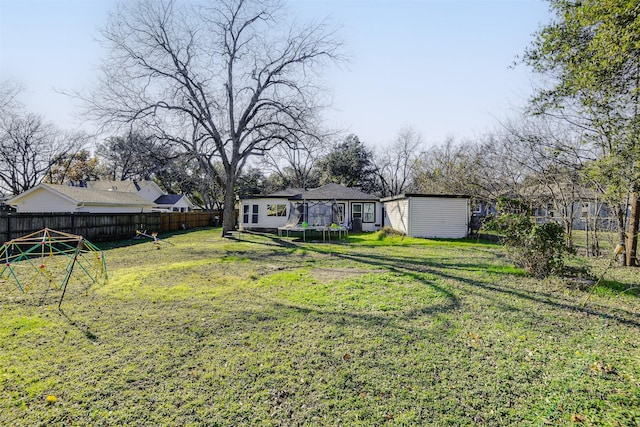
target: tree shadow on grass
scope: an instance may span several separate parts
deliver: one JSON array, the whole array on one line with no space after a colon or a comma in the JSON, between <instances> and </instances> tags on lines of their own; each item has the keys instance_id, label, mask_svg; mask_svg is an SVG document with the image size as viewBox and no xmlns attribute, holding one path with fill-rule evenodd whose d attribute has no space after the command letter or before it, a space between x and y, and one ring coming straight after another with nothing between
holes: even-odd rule
<instances>
[{"instance_id":1,"label":"tree shadow on grass","mask_svg":"<svg viewBox=\"0 0 640 427\"><path fill-rule=\"evenodd\" d=\"M424 257L419 255L403 256L378 255L370 252L364 253L358 253L358 246L351 246L352 250L348 253L334 251L328 246L301 245L294 245L294 247L312 252L334 257L357 264L364 264L383 269L390 272L410 277L411 279L425 284L431 287L438 287L437 291L449 298L456 301L455 307L459 307L459 301L454 293L425 279L424 275L428 274L432 276L464 283L472 287L482 287L484 283L479 280L475 280L456 275L447 274L437 269L453 269L465 271L490 271L503 274L520 275L520 272L508 273L499 271L494 264L478 262L446 262L445 258ZM375 251L376 246L361 246L366 251ZM494 298L496 304L504 305L505 304ZM277 239L271 240L277 245ZM551 299L552 294L546 294ZM419 310L414 315L421 314Z\"/></svg>"},{"instance_id":2,"label":"tree shadow on grass","mask_svg":"<svg viewBox=\"0 0 640 427\"><path fill-rule=\"evenodd\" d=\"M636 297L640 297L640 285L636 284L628 284L619 282L615 280L603 280L599 282L598 287L605 288L610 290L618 294L623 294L630 295Z\"/></svg>"},{"instance_id":3,"label":"tree shadow on grass","mask_svg":"<svg viewBox=\"0 0 640 427\"><path fill-rule=\"evenodd\" d=\"M291 242L271 233L250 233L256 236L250 243L270 247L275 249L282 248L287 250L298 249L335 257L358 264L365 264L403 275L408 275L414 280L421 281L430 287L437 286L431 281L427 281L422 275L427 274L464 285L467 291L476 293L480 290L484 291L482 297L490 300L497 306L507 311L524 310L507 304L495 295L501 294L533 302L557 309L581 313L591 316L606 317L628 325L640 326L640 321L636 320L639 314L625 309L587 306L567 298L563 298L556 293L541 291L530 291L504 286L496 286L481 280L475 280L461 275L449 273L442 270L458 270L467 272L484 271L519 278L522 273L511 271L502 271L493 264L483 262L449 261L443 257L405 256L379 255L375 253L376 245L363 245L362 250L356 245L337 244L341 246L350 248L349 252L332 250L334 242L321 245ZM457 295L441 286L436 290L450 300L449 309L457 308L460 304ZM619 292L625 291L633 295L640 293L638 289L620 288L620 284L605 281L606 285ZM284 255L276 252L272 254L258 254L261 260ZM540 314L529 311L532 321L544 319ZM429 308L422 311L417 309L413 315L429 314ZM252 260L251 249L247 247L246 255ZM481 252L495 256L499 256L491 251L484 250ZM470 248L464 248L465 251L475 251Z\"/></svg>"},{"instance_id":4,"label":"tree shadow on grass","mask_svg":"<svg viewBox=\"0 0 640 427\"><path fill-rule=\"evenodd\" d=\"M386 338L401 341L403 336L417 337L423 334L423 330L410 321L420 316L436 315L454 310L458 307L457 303L450 301L443 303L425 306L408 311L377 313L366 313L349 310L330 310L319 307L300 305L267 298L264 300L269 302L274 310L291 310L307 317L312 315L325 322L329 321L337 326L344 327L359 325L367 329L375 329Z\"/></svg>"},{"instance_id":5,"label":"tree shadow on grass","mask_svg":"<svg viewBox=\"0 0 640 427\"><path fill-rule=\"evenodd\" d=\"M431 274L434 276L455 281L466 285L471 289L481 289L496 294L504 294L534 302L558 309L582 313L587 315L612 319L624 324L640 327L640 321L637 320L639 314L630 311L614 308L615 313L577 303L567 299L563 299L549 292L532 292L497 286L481 281L443 272L438 268L457 269L482 269L484 264L474 263L431 264L428 258L424 258L418 263L417 258L409 259L404 257L400 259L372 254L363 255L336 253L335 256L361 263L384 267L390 271L395 271L406 275L408 271ZM500 304L499 299L485 296ZM531 316L538 317L540 316L532 312Z\"/></svg>"},{"instance_id":6,"label":"tree shadow on grass","mask_svg":"<svg viewBox=\"0 0 640 427\"><path fill-rule=\"evenodd\" d=\"M68 325L82 333L85 337L91 341L98 341L98 336L92 332L90 328L86 325L81 324L71 318L63 308L60 308L58 311L62 318L64 318Z\"/></svg>"}]
</instances>

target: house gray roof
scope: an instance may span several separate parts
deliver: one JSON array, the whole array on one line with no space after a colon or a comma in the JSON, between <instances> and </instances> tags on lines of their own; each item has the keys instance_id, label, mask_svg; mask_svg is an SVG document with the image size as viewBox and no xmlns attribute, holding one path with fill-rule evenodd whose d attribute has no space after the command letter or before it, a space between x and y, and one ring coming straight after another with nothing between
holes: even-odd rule
<instances>
[{"instance_id":1,"label":"house gray roof","mask_svg":"<svg viewBox=\"0 0 640 427\"><path fill-rule=\"evenodd\" d=\"M156 204L168 205L172 205L176 203L181 199L182 199L183 195L175 194L170 194L166 195L163 195L157 198L154 202Z\"/></svg>"},{"instance_id":2,"label":"house gray roof","mask_svg":"<svg viewBox=\"0 0 640 427\"><path fill-rule=\"evenodd\" d=\"M128 192L134 193L145 187L153 181L85 181L83 183L85 187L94 190Z\"/></svg>"},{"instance_id":3,"label":"house gray roof","mask_svg":"<svg viewBox=\"0 0 640 427\"><path fill-rule=\"evenodd\" d=\"M340 184L331 183L317 188L308 190L297 188L291 188L270 194L265 197L278 197L299 200L379 200L378 196L365 193L357 189L344 186Z\"/></svg>"},{"instance_id":4,"label":"house gray roof","mask_svg":"<svg viewBox=\"0 0 640 427\"><path fill-rule=\"evenodd\" d=\"M279 197L288 198L297 196L305 192L306 190L302 188L289 188L287 189L282 190L272 193L271 193L266 197Z\"/></svg>"},{"instance_id":5,"label":"house gray roof","mask_svg":"<svg viewBox=\"0 0 640 427\"><path fill-rule=\"evenodd\" d=\"M76 187L64 185L48 184L42 184L42 186L47 187L79 203L92 204L105 204L128 205L151 206L150 202L135 193L116 191L108 191L91 189L84 187Z\"/></svg>"},{"instance_id":6,"label":"house gray roof","mask_svg":"<svg viewBox=\"0 0 640 427\"><path fill-rule=\"evenodd\" d=\"M357 189L348 187L338 184L327 184L318 188L307 191L301 195L303 199L314 200L331 200L335 199L346 200L379 200L378 196L365 193Z\"/></svg>"}]
</instances>

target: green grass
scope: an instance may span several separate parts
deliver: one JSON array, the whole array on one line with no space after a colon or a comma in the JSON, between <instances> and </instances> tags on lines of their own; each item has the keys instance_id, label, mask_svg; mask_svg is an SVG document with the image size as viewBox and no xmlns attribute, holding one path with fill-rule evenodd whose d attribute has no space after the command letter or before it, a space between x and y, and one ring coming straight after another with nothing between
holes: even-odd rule
<instances>
[{"instance_id":1,"label":"green grass","mask_svg":"<svg viewBox=\"0 0 640 427\"><path fill-rule=\"evenodd\" d=\"M633 289L640 281L640 272L610 267L596 288L581 287L561 278L535 280L509 264L499 246L485 242L412 239L364 234L351 236L348 243L306 243L250 233L240 241L221 239L219 229L165 236L160 246L145 240L105 247L109 282L90 285L72 280L60 312L57 308L59 292L41 288L23 296L10 281L0 282L0 425L24 426L75 425L105 426L120 425L212 426L247 425L397 426L432 425L570 425L635 426L640 424L640 295ZM607 268L606 260L577 260L597 273Z\"/></svg>"}]
</instances>

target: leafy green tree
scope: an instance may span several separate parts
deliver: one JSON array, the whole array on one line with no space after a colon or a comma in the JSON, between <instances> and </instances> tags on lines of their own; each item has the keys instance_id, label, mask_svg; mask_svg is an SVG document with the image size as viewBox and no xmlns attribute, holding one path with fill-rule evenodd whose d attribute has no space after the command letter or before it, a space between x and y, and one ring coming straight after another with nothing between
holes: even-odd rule
<instances>
[{"instance_id":1,"label":"leafy green tree","mask_svg":"<svg viewBox=\"0 0 640 427\"><path fill-rule=\"evenodd\" d=\"M247 169L238 179L237 188L236 192L240 195L263 195L265 192L265 187L267 179L261 169L255 167Z\"/></svg>"},{"instance_id":2,"label":"leafy green tree","mask_svg":"<svg viewBox=\"0 0 640 427\"><path fill-rule=\"evenodd\" d=\"M637 194L640 189L640 174L636 163L640 150L638 142L640 131L640 10L636 1L620 0L550 0L551 9L556 15L555 19L536 34L533 42L522 60L536 71L551 77L551 83L540 91L532 102L538 111L555 111L567 118L590 129L592 143L601 144L604 154L596 162L604 160L607 166L623 163L606 158L611 156L630 160L632 169L618 169L617 174L624 174L625 179L606 183L606 176L594 177L600 171L607 171L608 167L593 167L592 177L605 186L623 186L623 190L631 192L634 200L639 200ZM638 215L632 217L627 250L627 264L635 263ZM624 244L624 221L619 226L620 243ZM620 189L613 189L604 194L621 194ZM640 214L637 201L631 211ZM577 117L566 113L567 109L577 112ZM608 200L615 205L620 205L622 200Z\"/></svg>"},{"instance_id":3,"label":"leafy green tree","mask_svg":"<svg viewBox=\"0 0 640 427\"><path fill-rule=\"evenodd\" d=\"M375 178L375 170L373 162L373 153L355 134L351 134L346 137L344 141L334 146L333 150L321 159L318 163L318 167L321 176L320 181L321 185L329 183L336 183L351 187L359 188L363 191L368 192L375 192L377 189Z\"/></svg>"},{"instance_id":4,"label":"leafy green tree","mask_svg":"<svg viewBox=\"0 0 640 427\"><path fill-rule=\"evenodd\" d=\"M102 159L108 179L119 181L124 180L147 180L152 179L154 175L167 168L172 161L183 155L175 152L170 145L152 135L134 130L123 136L112 137L107 139L96 148L96 155Z\"/></svg>"},{"instance_id":5,"label":"leafy green tree","mask_svg":"<svg viewBox=\"0 0 640 427\"><path fill-rule=\"evenodd\" d=\"M549 222L542 224L536 224L526 203L517 200L501 198L498 202L498 216L485 224L485 229L497 232L500 236L501 243L505 246L507 255L530 274L540 278L562 273L565 267L565 256L571 251L565 244L565 234L562 226L554 222Z\"/></svg>"},{"instance_id":6,"label":"leafy green tree","mask_svg":"<svg viewBox=\"0 0 640 427\"><path fill-rule=\"evenodd\" d=\"M102 169L97 157L91 155L89 151L81 148L78 152L61 156L51 167L44 180L46 182L56 184L65 184L71 182L77 183L83 181L100 179L102 176Z\"/></svg>"}]
</instances>

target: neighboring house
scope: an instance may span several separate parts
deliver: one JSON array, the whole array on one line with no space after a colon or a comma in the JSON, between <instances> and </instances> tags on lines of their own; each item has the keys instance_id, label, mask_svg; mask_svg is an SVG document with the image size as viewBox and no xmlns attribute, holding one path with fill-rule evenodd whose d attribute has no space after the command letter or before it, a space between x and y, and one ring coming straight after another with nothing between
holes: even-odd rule
<instances>
[{"instance_id":1,"label":"neighboring house","mask_svg":"<svg viewBox=\"0 0 640 427\"><path fill-rule=\"evenodd\" d=\"M186 212L194 210L195 206L186 196L174 194L165 194L159 186L154 181L83 181L80 185L93 190L100 190L135 193L147 200L154 203L153 210L165 212Z\"/></svg>"},{"instance_id":2,"label":"neighboring house","mask_svg":"<svg viewBox=\"0 0 640 427\"><path fill-rule=\"evenodd\" d=\"M328 226L332 224L342 225L354 231L375 231L381 228L383 221L383 215L382 206L377 196L368 194L356 189L347 187L337 184L328 184L321 187L309 190L292 188L264 196L250 196L242 197L240 201L240 209L239 224L241 229L250 229L273 230L289 225L294 226L305 223L311 226Z\"/></svg>"},{"instance_id":3,"label":"neighboring house","mask_svg":"<svg viewBox=\"0 0 640 427\"><path fill-rule=\"evenodd\" d=\"M149 212L154 208L152 203L136 193L99 190L64 185L40 184L35 187L9 200L8 204L16 208L17 213L26 212L80 212L103 213L126 213Z\"/></svg>"},{"instance_id":4,"label":"neighboring house","mask_svg":"<svg viewBox=\"0 0 640 427\"><path fill-rule=\"evenodd\" d=\"M174 194L170 194L168 195L163 195L159 197L154 200L154 210L165 212L188 212L194 210L194 206L190 200L186 196L182 195Z\"/></svg>"},{"instance_id":5,"label":"neighboring house","mask_svg":"<svg viewBox=\"0 0 640 427\"><path fill-rule=\"evenodd\" d=\"M547 203L543 203L535 205L532 211L536 223L541 224L552 221L564 224L563 217L571 218L572 226L573 230L592 230L596 228L600 231L612 231L617 229L617 220L610 206L601 199L582 197L565 206L558 206L551 202ZM627 213L627 218L631 214L628 206Z\"/></svg>"},{"instance_id":6,"label":"neighboring house","mask_svg":"<svg viewBox=\"0 0 640 427\"><path fill-rule=\"evenodd\" d=\"M468 236L470 220L470 196L413 194L403 194L382 199L386 214L385 225L412 237L435 238L463 238Z\"/></svg>"}]
</instances>

